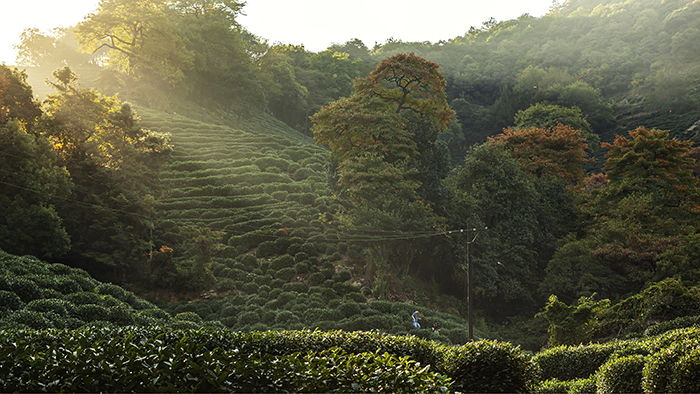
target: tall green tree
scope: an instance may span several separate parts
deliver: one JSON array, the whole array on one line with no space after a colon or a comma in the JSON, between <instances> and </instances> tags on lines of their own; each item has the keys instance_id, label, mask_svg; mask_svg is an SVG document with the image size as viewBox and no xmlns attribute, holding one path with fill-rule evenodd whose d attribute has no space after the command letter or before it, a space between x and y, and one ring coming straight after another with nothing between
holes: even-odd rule
<instances>
[{"instance_id":1,"label":"tall green tree","mask_svg":"<svg viewBox=\"0 0 700 394\"><path fill-rule=\"evenodd\" d=\"M268 109L279 119L298 130L302 130L307 120L308 97L309 93L308 88L300 83L295 72L295 60L305 56L305 51L303 47L291 46L273 46L259 60L258 65L268 104Z\"/></svg>"},{"instance_id":2,"label":"tall green tree","mask_svg":"<svg viewBox=\"0 0 700 394\"><path fill-rule=\"evenodd\" d=\"M343 219L351 226L368 230L399 231L427 231L441 221L434 214L430 205L419 193L421 170L428 176L444 176L440 170L429 173L427 161L440 155L433 148L440 130L444 128L453 113L447 104L444 92L445 81L438 69L438 65L413 54L399 54L386 59L367 77L357 80L353 96L340 99L323 108L313 116L314 125L312 129L319 143L326 144L331 148L330 158L338 174L336 195L344 206ZM406 243L378 241L370 251L376 266L388 263L401 272L408 273L416 250ZM421 165L421 158L427 160Z\"/></svg>"},{"instance_id":3,"label":"tall green tree","mask_svg":"<svg viewBox=\"0 0 700 394\"><path fill-rule=\"evenodd\" d=\"M153 214L154 196L157 192L157 179L155 175L159 165L169 152L166 138L142 128L130 105L119 101L116 97L106 97L93 90L77 88L77 76L67 67L53 72L57 82L51 83L58 93L47 96L41 129L52 143L59 156L59 163L67 168L75 186L72 198L57 206L73 244L69 260L98 274L125 274L138 267L140 258L152 248L150 237L155 218Z\"/></svg>"},{"instance_id":4,"label":"tall green tree","mask_svg":"<svg viewBox=\"0 0 700 394\"><path fill-rule=\"evenodd\" d=\"M79 66L87 66L94 59L92 55L80 53L78 44L73 30L69 28L56 28L47 33L42 32L36 28L29 28L24 30L20 36L20 42L14 46L18 53L17 58L17 64L21 66L42 67L50 67L55 68L67 65L74 67Z\"/></svg>"},{"instance_id":5,"label":"tall green tree","mask_svg":"<svg viewBox=\"0 0 700 394\"><path fill-rule=\"evenodd\" d=\"M229 0L216 1L200 0L183 0L175 3L175 8L180 14L177 18L177 32L186 48L193 56L192 67L184 71L184 77L179 86L184 92L185 97L206 107L218 108L231 115L239 127L243 118L264 109L266 105L263 86L249 51L249 46L246 40L247 33L238 23L236 19L242 8L242 3Z\"/></svg>"},{"instance_id":6,"label":"tall green tree","mask_svg":"<svg viewBox=\"0 0 700 394\"><path fill-rule=\"evenodd\" d=\"M438 65L411 54L399 54L386 59L366 78L357 81L354 95L348 98L343 98L322 109L312 118L315 123L313 128L314 134L319 143L328 144L331 149L331 156L337 164L340 172L339 187L354 200L371 202L381 195L385 196L394 194L404 187L406 191L415 190L403 199L407 202L421 202L415 191L419 186L419 182L413 175L412 167L420 155L418 141L426 151L435 142L440 131L449 121L453 112L447 104L444 92L445 81L438 70ZM357 170L368 168L368 161L375 166L381 163L386 167L361 181L355 177L368 172ZM388 181L392 176L396 179L393 183Z\"/></svg>"},{"instance_id":7,"label":"tall green tree","mask_svg":"<svg viewBox=\"0 0 700 394\"><path fill-rule=\"evenodd\" d=\"M0 125L4 125L11 119L17 121L22 129L28 132L32 132L35 124L38 120L42 113L39 101L35 98L31 87L27 82L28 77L26 73L15 68L11 68L4 65L0 65L0 89L2 89L2 102L0 102Z\"/></svg>"},{"instance_id":8,"label":"tall green tree","mask_svg":"<svg viewBox=\"0 0 700 394\"><path fill-rule=\"evenodd\" d=\"M124 83L127 92L126 99L131 100L134 92L146 101L157 102L162 95L163 90L182 80L185 71L191 67L192 55L187 50L176 30L173 11L169 6L170 2L163 0L101 0L98 9L89 15L74 30L83 51L94 53L100 52L104 63L111 69L118 72Z\"/></svg>"},{"instance_id":9,"label":"tall green tree","mask_svg":"<svg viewBox=\"0 0 700 394\"><path fill-rule=\"evenodd\" d=\"M30 254L45 258L56 257L66 252L70 246L70 239L54 206L70 196L72 186L67 170L57 164L57 156L52 146L46 138L28 133L26 127L33 122L35 106L33 100L18 100L18 92L27 92L31 98L31 89L18 72L0 65L0 185L0 249L19 255ZM30 117L31 122L27 122L26 116Z\"/></svg>"}]
</instances>

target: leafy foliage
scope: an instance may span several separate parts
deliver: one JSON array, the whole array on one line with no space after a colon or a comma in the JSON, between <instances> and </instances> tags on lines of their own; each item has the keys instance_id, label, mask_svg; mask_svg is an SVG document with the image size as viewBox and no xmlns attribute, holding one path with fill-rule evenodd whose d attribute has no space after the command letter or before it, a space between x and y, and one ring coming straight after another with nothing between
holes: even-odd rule
<instances>
[{"instance_id":1,"label":"leafy foliage","mask_svg":"<svg viewBox=\"0 0 700 394\"><path fill-rule=\"evenodd\" d=\"M591 298L581 297L575 305L568 306L558 300L556 296L552 295L549 300L542 313L550 323L549 331L550 333L550 345L571 345L588 342L592 339L594 333L599 327L599 316L609 305L609 300L596 302Z\"/></svg>"}]
</instances>

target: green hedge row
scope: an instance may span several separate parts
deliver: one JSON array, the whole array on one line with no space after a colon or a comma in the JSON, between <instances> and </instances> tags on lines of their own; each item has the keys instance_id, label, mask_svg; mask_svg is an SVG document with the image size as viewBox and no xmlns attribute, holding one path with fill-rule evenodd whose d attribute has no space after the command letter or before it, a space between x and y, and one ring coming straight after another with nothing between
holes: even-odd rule
<instances>
[{"instance_id":1,"label":"green hedge row","mask_svg":"<svg viewBox=\"0 0 700 394\"><path fill-rule=\"evenodd\" d=\"M574 346L562 346L546 350L534 356L533 361L539 366L541 382L534 391L543 393L556 392L587 392L573 382L587 381L585 390L590 390L591 382L595 382L595 393L628 393L633 392L656 393L700 392L700 326L669 331L655 337L635 340L617 341L604 344L597 344Z\"/></svg>"},{"instance_id":2,"label":"green hedge row","mask_svg":"<svg viewBox=\"0 0 700 394\"><path fill-rule=\"evenodd\" d=\"M28 331L18 330L0 332L0 383L5 391L28 391L61 392L69 391L210 392L446 392L451 389L469 392L524 392L536 383L536 369L529 356L507 343L483 341L456 347L446 347L410 336L398 337L374 333L320 332L315 331L242 333L219 329L177 330L170 328L129 328L87 328L79 330Z\"/></svg>"}]
</instances>

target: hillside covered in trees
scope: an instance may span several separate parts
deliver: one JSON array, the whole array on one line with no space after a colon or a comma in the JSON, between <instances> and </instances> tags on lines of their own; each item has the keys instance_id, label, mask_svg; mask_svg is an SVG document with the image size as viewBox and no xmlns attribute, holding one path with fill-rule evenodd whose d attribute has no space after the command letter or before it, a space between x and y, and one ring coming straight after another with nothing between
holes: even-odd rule
<instances>
[{"instance_id":1,"label":"hillside covered in trees","mask_svg":"<svg viewBox=\"0 0 700 394\"><path fill-rule=\"evenodd\" d=\"M390 41L370 48L356 39L314 54L299 46L276 46L242 28L235 20L245 5L231 0L176 2L108 0L76 27L47 33L29 29L20 37L18 67L0 66L0 250L13 255L27 255L87 271L97 279L118 284L176 316L185 312L238 331L318 329L412 334L447 344L467 343L467 258L472 262L476 337L509 340L535 352L546 346L639 336L655 324L697 315L700 253L697 125L700 120L699 63L700 3L687 0L637 1L572 0L554 5L547 16L487 21L480 27L465 27L465 35L439 43ZM419 309L424 329L413 329L410 314ZM425 328L438 321L439 334Z\"/></svg>"}]
</instances>

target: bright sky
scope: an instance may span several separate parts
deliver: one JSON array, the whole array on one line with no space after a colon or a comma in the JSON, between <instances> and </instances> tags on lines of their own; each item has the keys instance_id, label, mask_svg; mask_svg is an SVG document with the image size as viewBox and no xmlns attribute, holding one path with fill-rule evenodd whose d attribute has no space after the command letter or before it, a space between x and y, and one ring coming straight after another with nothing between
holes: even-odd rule
<instances>
[{"instance_id":1,"label":"bright sky","mask_svg":"<svg viewBox=\"0 0 700 394\"><path fill-rule=\"evenodd\" d=\"M400 1L375 0L248 0L239 22L255 35L268 39L270 43L303 44L307 50L315 52L322 51L333 43L342 43L358 37L371 49L375 43L383 44L390 38L406 41L431 41L448 40L465 34L471 26L479 27L491 17L499 21L516 18L525 13L538 17L547 13L552 4L551 0L405 0ZM68 1L46 0L12 0L3 2L0 26L0 61L10 65L15 64L16 54L13 45L18 43L20 35L25 28L37 28L46 33L56 27L66 27L76 25L97 8L99 0L72 0Z\"/></svg>"}]
</instances>

